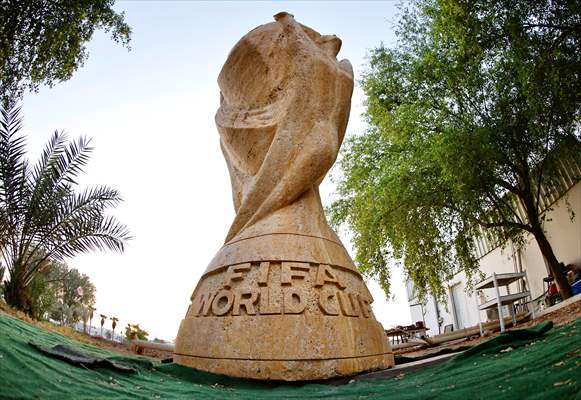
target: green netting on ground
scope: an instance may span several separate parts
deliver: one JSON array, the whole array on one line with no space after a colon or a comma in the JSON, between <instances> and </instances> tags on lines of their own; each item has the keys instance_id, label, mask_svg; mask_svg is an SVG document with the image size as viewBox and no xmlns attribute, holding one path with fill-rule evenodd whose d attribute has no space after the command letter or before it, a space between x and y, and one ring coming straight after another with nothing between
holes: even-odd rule
<instances>
[{"instance_id":1,"label":"green netting on ground","mask_svg":"<svg viewBox=\"0 0 581 400\"><path fill-rule=\"evenodd\" d=\"M104 398L127 399L183 399L221 399L226 398L243 399L317 398L342 399L376 398L389 399L552 399L581 399L581 318L569 324L544 332L550 326L540 325L534 329L501 335L443 363L391 378L356 379L347 384L267 384L204 373L173 364L149 364L144 357L124 357L112 352L77 342L61 335L43 330L7 315L0 315L0 397L8 399L20 398L59 399L95 399ZM66 344L100 356L113 357L119 361L132 362L139 368L134 374L115 372L105 369L88 370L44 355L28 344L30 341L45 346Z\"/></svg>"}]
</instances>

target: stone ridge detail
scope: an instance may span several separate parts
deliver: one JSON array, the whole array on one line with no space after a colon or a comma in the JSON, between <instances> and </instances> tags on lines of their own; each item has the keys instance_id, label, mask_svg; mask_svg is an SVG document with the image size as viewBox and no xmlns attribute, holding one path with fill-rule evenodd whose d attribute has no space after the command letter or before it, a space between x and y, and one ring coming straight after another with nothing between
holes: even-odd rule
<instances>
[{"instance_id":1,"label":"stone ridge detail","mask_svg":"<svg viewBox=\"0 0 581 400\"><path fill-rule=\"evenodd\" d=\"M322 263L350 270L359 274L352 260L340 241L311 235L301 235L283 232L265 234L232 241L224 245L216 254L205 270L205 274L219 270L233 264L252 262L256 260L269 261L291 261L313 263Z\"/></svg>"},{"instance_id":2,"label":"stone ridge detail","mask_svg":"<svg viewBox=\"0 0 581 400\"><path fill-rule=\"evenodd\" d=\"M326 237L322 237L297 233L289 232L278 232L274 233L267 233L259 235L244 237L233 240L227 243L226 245L231 245L241 241L273 235L291 235L310 238L325 240L342 247L342 245L340 242Z\"/></svg>"}]
</instances>

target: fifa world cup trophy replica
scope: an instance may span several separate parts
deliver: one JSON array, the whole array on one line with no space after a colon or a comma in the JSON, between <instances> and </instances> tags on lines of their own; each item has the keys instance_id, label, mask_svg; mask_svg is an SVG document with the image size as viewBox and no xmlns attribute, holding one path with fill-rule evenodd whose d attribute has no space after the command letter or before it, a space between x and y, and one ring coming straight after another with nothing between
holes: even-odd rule
<instances>
[{"instance_id":1,"label":"fifa world cup trophy replica","mask_svg":"<svg viewBox=\"0 0 581 400\"><path fill-rule=\"evenodd\" d=\"M193 293L190 305L179 329L174 358L177 363L203 370L237 377L280 380L315 380L394 366L393 355L382 326L375 318L371 308L372 297L355 265L336 234L329 226L324 215L318 187L335 161L346 130L353 87L353 70L348 60L336 60L342 41L335 36L325 36L299 23L289 13L278 13L274 22L259 26L243 37L232 49L218 77L221 103L215 118L222 149L229 171L236 214L223 246L209 264Z\"/></svg>"}]
</instances>

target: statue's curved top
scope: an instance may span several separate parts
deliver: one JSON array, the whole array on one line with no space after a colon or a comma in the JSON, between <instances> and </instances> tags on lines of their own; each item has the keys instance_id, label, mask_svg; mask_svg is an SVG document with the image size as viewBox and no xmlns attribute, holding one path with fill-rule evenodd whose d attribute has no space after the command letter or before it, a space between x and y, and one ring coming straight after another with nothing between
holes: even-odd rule
<instances>
[{"instance_id":1,"label":"statue's curved top","mask_svg":"<svg viewBox=\"0 0 581 400\"><path fill-rule=\"evenodd\" d=\"M329 227L323 214L318 187L335 160L344 135L348 119L353 85L353 70L348 60L337 61L336 56L341 48L341 40L335 36L324 36L295 21L292 15L284 12L275 15L275 22L257 27L242 38L231 51L218 79L221 92L221 104L215 119L221 138L221 146L229 168L236 216L226 238L227 243L271 233L287 233L318 237L340 243L335 234Z\"/></svg>"}]
</instances>

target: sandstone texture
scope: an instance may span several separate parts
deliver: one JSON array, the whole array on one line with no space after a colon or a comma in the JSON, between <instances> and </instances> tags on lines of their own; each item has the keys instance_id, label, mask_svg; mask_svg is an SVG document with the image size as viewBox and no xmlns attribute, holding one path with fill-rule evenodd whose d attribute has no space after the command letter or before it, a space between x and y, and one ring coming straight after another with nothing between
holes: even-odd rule
<instances>
[{"instance_id":1,"label":"sandstone texture","mask_svg":"<svg viewBox=\"0 0 581 400\"><path fill-rule=\"evenodd\" d=\"M208 266L193 293L190 306L180 326L174 358L176 362L202 370L245 378L283 380L313 380L353 374L363 371L393 366L393 355L381 324L376 321L371 308L372 297L340 240L327 223L317 188L335 161L346 130L353 87L353 71L348 60L336 61L342 42L335 36L324 36L295 21L291 14L278 13L274 22L257 27L242 38L231 51L218 79L221 92L221 105L216 115L221 147L229 169L236 215L223 246Z\"/></svg>"}]
</instances>

